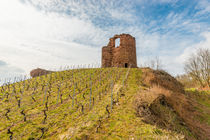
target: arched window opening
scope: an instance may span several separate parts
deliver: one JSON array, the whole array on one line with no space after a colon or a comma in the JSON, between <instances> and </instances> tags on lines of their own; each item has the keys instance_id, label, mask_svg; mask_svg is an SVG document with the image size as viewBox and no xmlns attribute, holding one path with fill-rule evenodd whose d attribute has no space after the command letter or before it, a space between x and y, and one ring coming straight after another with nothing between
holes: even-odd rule
<instances>
[{"instance_id":1,"label":"arched window opening","mask_svg":"<svg viewBox=\"0 0 210 140\"><path fill-rule=\"evenodd\" d=\"M117 38L115 41L115 47L119 47L120 45L120 38Z\"/></svg>"}]
</instances>

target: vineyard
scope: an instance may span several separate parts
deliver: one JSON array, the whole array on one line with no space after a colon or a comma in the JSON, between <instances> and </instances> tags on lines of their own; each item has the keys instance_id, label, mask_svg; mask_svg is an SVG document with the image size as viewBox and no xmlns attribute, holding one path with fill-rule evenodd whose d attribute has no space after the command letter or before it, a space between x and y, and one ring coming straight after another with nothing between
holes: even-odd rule
<instances>
[{"instance_id":1,"label":"vineyard","mask_svg":"<svg viewBox=\"0 0 210 140\"><path fill-rule=\"evenodd\" d=\"M47 137L53 134L53 128L61 127L60 131L65 130L65 125L68 124L76 123L75 119L78 119L86 114L93 109L96 104L101 104L104 109L97 112L96 116L105 117L109 117L114 104L119 99L119 92L122 92L129 70L129 69L108 68L104 69L94 68L96 69L76 69L57 72L43 76L38 77L7 85L1 87L0 92L0 100L1 98L0 107L0 139L17 138L15 139L26 138L38 138ZM103 102L104 96L109 96L109 102ZM98 117L93 119L99 119Z\"/></svg>"},{"instance_id":2,"label":"vineyard","mask_svg":"<svg viewBox=\"0 0 210 140\"><path fill-rule=\"evenodd\" d=\"M136 112L133 108L133 100L135 99L135 95L140 91L142 92L150 88L142 83L142 77L143 73L141 69L135 68L82 68L76 69L65 70L29 79L21 80L21 81L5 85L0 87L0 140L15 139L91 139L111 139L132 138L136 138L165 139L183 139L187 135L192 135L190 131L184 126L180 125L176 118L174 123L177 123L176 129L171 130L163 129L154 125L143 122L141 117L137 117ZM173 117L178 117L171 109L166 106L163 106L165 110L163 110L165 114L168 109L168 113L173 115ZM183 132L177 130L181 128Z\"/></svg>"}]
</instances>

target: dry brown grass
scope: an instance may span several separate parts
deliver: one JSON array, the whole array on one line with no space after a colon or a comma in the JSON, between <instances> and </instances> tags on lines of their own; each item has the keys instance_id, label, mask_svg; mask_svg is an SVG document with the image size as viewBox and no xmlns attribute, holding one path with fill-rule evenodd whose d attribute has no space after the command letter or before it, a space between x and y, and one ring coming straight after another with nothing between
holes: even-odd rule
<instances>
[{"instance_id":1,"label":"dry brown grass","mask_svg":"<svg viewBox=\"0 0 210 140\"><path fill-rule=\"evenodd\" d=\"M149 68L142 68L143 75L142 79L144 84L151 86L156 85L157 87L157 85L169 90L181 92L184 92L184 86L173 77L169 74L166 72L162 70L153 70Z\"/></svg>"},{"instance_id":2,"label":"dry brown grass","mask_svg":"<svg viewBox=\"0 0 210 140\"><path fill-rule=\"evenodd\" d=\"M189 98L185 95L184 89L182 84L178 82L178 81L167 73L163 71L156 71L149 68L144 68L143 70L142 68L143 74L143 84L147 85L149 89L138 94L134 103L136 109L139 116L144 116L146 122L155 123L163 127L168 127L168 129L170 129L174 126L169 126L173 124L171 124L166 120L167 116L160 114L161 112L156 111L160 109L158 106L162 104L164 106L168 107L172 112L176 112L178 121L183 123L181 125L185 126L195 135L197 139L210 139L210 128L207 124L203 123L196 119L198 115L202 112L198 112L195 108L195 103Z\"/></svg>"}]
</instances>

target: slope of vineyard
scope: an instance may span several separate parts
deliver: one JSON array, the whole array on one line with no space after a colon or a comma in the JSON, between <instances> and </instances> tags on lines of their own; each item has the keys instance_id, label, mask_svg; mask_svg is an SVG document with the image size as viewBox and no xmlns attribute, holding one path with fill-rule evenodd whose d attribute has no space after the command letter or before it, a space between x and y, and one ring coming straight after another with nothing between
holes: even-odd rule
<instances>
[{"instance_id":1,"label":"slope of vineyard","mask_svg":"<svg viewBox=\"0 0 210 140\"><path fill-rule=\"evenodd\" d=\"M169 105L162 105L155 102L157 98L155 97L150 103L149 109L158 108L161 112L155 112L156 116L154 117L159 117L164 125L160 125L156 122L152 123L144 119L146 116L139 116L136 107L136 99L145 94L150 88L150 87L143 82L143 77L144 73L141 69L135 68L95 68L91 69L76 69L57 72L42 76L3 86L0 89L0 140L13 139L120 139L125 138L136 139L140 138L161 139L182 139L189 138L194 139L198 137L196 132L191 131L187 125L182 124L183 119L182 119L177 111L172 109Z\"/></svg>"}]
</instances>

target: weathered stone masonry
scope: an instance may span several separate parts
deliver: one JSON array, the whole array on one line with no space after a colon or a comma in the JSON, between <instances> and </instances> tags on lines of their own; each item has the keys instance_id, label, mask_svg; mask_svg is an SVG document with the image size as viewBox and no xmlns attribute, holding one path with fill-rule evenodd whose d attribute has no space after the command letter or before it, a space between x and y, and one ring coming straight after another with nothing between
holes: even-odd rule
<instances>
[{"instance_id":1,"label":"weathered stone masonry","mask_svg":"<svg viewBox=\"0 0 210 140\"><path fill-rule=\"evenodd\" d=\"M107 46L104 46L102 49L102 67L127 67L132 66L130 67L136 68L137 66L136 49L136 45L135 38L128 34L122 34L118 35L113 36L115 37L110 38L110 40ZM115 40L119 38L120 40L120 44L119 46L115 46Z\"/></svg>"}]
</instances>

